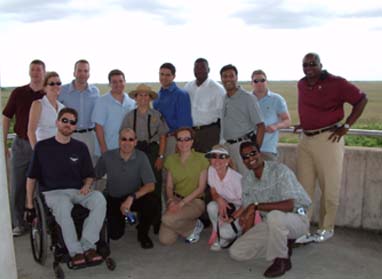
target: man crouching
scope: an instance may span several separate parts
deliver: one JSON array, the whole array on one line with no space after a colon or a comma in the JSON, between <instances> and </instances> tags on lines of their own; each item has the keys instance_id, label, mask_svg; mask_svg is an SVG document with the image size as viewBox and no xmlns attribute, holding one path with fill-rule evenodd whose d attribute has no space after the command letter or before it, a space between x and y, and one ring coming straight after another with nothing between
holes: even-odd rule
<instances>
[{"instance_id":1,"label":"man crouching","mask_svg":"<svg viewBox=\"0 0 382 279\"><path fill-rule=\"evenodd\" d=\"M239 222L242 227L244 234L230 247L230 254L233 259L238 260L247 260L256 257L264 257L268 260L273 260L273 264L265 271L264 276L269 277L275 277L283 275L286 271L290 270L292 266L290 259L292 252L292 245L295 239L306 233L309 228L309 221L306 213L311 203L310 199L296 178L293 172L284 165L277 162L264 161L258 148L253 142L245 142L240 145L240 153L244 163L250 171L243 176L242 185L242 194L243 210L237 214L236 218L240 216ZM257 209L263 218L263 222L254 225L255 213Z\"/></svg>"}]
</instances>

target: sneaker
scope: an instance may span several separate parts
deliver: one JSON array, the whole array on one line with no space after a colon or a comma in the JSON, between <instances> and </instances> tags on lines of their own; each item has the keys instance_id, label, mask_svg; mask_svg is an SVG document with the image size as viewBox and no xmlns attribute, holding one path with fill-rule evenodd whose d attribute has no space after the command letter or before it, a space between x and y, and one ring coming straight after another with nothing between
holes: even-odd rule
<instances>
[{"instance_id":1,"label":"sneaker","mask_svg":"<svg viewBox=\"0 0 382 279\"><path fill-rule=\"evenodd\" d=\"M200 234L204 228L204 226L202 222L198 219L196 223L195 227L192 233L187 237L186 238L186 243L194 243L198 242L200 238Z\"/></svg>"},{"instance_id":2,"label":"sneaker","mask_svg":"<svg viewBox=\"0 0 382 279\"><path fill-rule=\"evenodd\" d=\"M217 238L214 243L210 246L210 250L213 251L220 251L222 249L218 240Z\"/></svg>"},{"instance_id":3,"label":"sneaker","mask_svg":"<svg viewBox=\"0 0 382 279\"><path fill-rule=\"evenodd\" d=\"M26 231L24 227L18 226L17 226L13 228L12 233L14 237L22 236Z\"/></svg>"},{"instance_id":4,"label":"sneaker","mask_svg":"<svg viewBox=\"0 0 382 279\"><path fill-rule=\"evenodd\" d=\"M317 230L314 236L315 236L315 242L322 242L327 240L334 236L334 230L332 229L330 230L320 229L318 230Z\"/></svg>"},{"instance_id":5,"label":"sneaker","mask_svg":"<svg viewBox=\"0 0 382 279\"><path fill-rule=\"evenodd\" d=\"M315 234L311 235L313 234L307 233L309 234L306 234L296 239L295 244L308 244L314 242L315 242L316 238Z\"/></svg>"}]
</instances>

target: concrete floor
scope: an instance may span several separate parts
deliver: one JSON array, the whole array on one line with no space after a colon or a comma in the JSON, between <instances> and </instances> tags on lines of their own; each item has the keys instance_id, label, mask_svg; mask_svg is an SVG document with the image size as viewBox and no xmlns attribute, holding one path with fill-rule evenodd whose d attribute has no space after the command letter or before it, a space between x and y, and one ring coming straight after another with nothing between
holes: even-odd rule
<instances>
[{"instance_id":1,"label":"concrete floor","mask_svg":"<svg viewBox=\"0 0 382 279\"><path fill-rule=\"evenodd\" d=\"M180 240L174 245L170 247L165 247L159 244L157 235L152 236L155 248L147 250L141 249L136 239L136 230L130 227L123 238L111 243L112 255L117 264L117 268L113 271L109 271L104 264L79 270L71 270L62 265L66 278L93 278L164 279L212 279L263 278L263 273L270 263L260 259L243 262L236 262L230 259L227 251L213 252L208 249L207 242L210 232L209 227L203 231L201 240L196 244L186 244ZM357 278L378 279L382 278L382 233L369 232L342 228L337 228L334 237L326 242L319 244L312 244L294 249L292 260L293 268L282 277L294 279L338 278L349 279ZM19 279L55 278L52 268L52 256L50 252L46 265L42 266L34 262L31 252L29 234L14 239L15 245ZM0 279L7 279L4 276L0 274Z\"/></svg>"}]
</instances>

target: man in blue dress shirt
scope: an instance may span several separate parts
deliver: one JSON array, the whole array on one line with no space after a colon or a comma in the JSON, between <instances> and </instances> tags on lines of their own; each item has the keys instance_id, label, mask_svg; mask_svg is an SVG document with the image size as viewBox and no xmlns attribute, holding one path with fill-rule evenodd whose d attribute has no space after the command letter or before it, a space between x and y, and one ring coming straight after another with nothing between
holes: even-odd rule
<instances>
[{"instance_id":1,"label":"man in blue dress shirt","mask_svg":"<svg viewBox=\"0 0 382 279\"><path fill-rule=\"evenodd\" d=\"M94 85L88 84L88 80L90 75L90 66L88 60L81 59L76 62L74 68L74 72L73 74L75 79L72 82L62 86L59 97L59 101L63 103L67 107L74 108L78 113L78 118L77 129L72 137L83 142L87 145L94 166L95 163L95 124L91 119L95 104L100 95L99 89Z\"/></svg>"},{"instance_id":2,"label":"man in blue dress shirt","mask_svg":"<svg viewBox=\"0 0 382 279\"><path fill-rule=\"evenodd\" d=\"M154 101L153 105L155 109L161 112L169 128L169 133L167 141L166 155L171 154L175 152L175 144L176 142L172 132L181 127L192 127L191 106L190 99L188 93L182 89L178 87L174 81L176 69L174 65L170 63L165 63L160 66L159 77L161 88L159 91L159 97Z\"/></svg>"}]
</instances>

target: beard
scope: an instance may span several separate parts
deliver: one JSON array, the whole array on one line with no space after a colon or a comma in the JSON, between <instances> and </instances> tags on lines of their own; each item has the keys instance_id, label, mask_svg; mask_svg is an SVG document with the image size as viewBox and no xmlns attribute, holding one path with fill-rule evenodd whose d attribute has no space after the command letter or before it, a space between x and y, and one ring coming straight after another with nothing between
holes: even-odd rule
<instances>
[{"instance_id":1,"label":"beard","mask_svg":"<svg viewBox=\"0 0 382 279\"><path fill-rule=\"evenodd\" d=\"M71 128L63 127L65 128L60 128L58 129L59 133L60 133L64 136L67 136L68 137L72 135L74 131L75 130L69 129Z\"/></svg>"}]
</instances>

